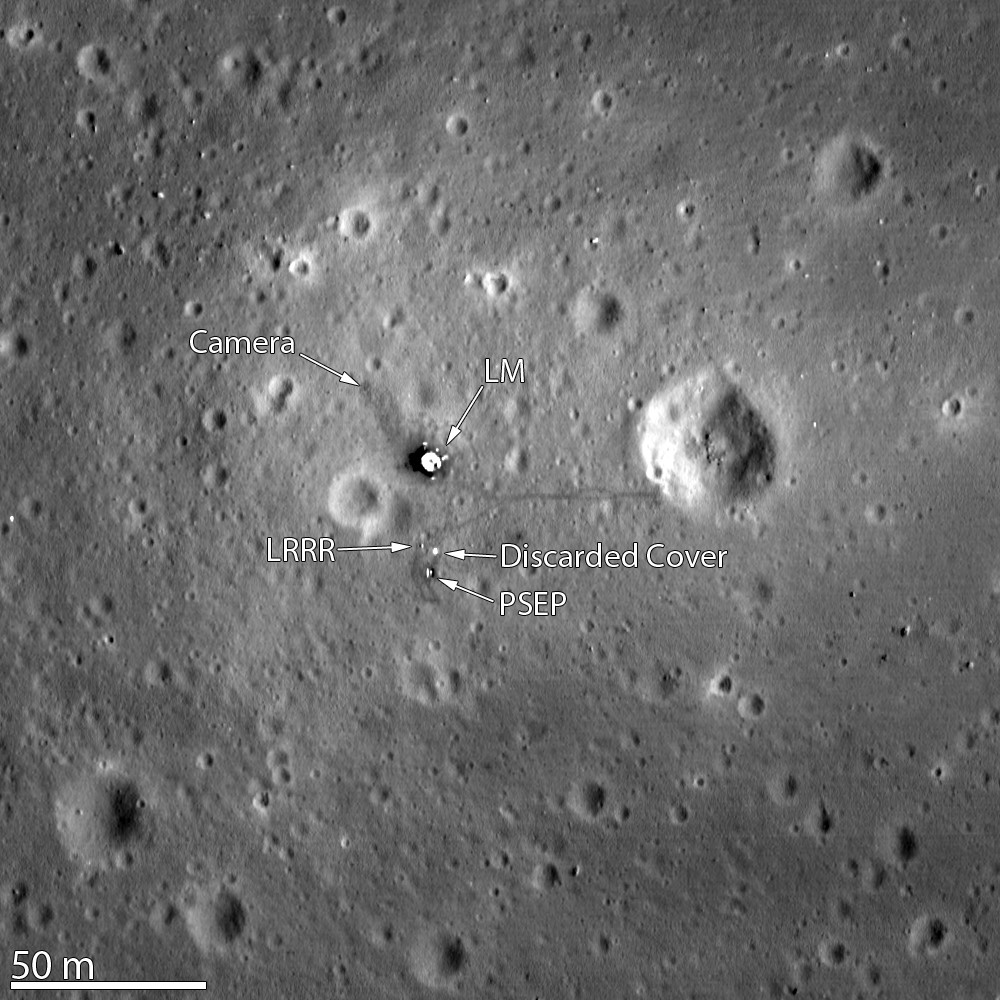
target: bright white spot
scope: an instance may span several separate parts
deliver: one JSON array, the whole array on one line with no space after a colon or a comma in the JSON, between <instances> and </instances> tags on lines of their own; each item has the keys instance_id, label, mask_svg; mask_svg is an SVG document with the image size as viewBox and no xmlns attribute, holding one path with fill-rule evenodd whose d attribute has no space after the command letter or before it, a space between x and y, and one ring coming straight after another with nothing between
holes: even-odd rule
<instances>
[{"instance_id":1,"label":"bright white spot","mask_svg":"<svg viewBox=\"0 0 1000 1000\"><path fill-rule=\"evenodd\" d=\"M433 474L440 470L442 466L442 461L440 456L436 452L430 451L422 455L420 461L422 469L429 474Z\"/></svg>"}]
</instances>

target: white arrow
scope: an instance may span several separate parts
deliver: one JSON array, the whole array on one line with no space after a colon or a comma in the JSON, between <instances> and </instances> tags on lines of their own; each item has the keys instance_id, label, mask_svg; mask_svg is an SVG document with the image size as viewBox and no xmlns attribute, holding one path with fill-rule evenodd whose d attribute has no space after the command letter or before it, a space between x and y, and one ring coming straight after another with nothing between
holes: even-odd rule
<instances>
[{"instance_id":1,"label":"white arrow","mask_svg":"<svg viewBox=\"0 0 1000 1000\"><path fill-rule=\"evenodd\" d=\"M483 558L494 559L498 557L495 554L467 552L463 547L457 550L447 551L444 555L461 560L468 558Z\"/></svg>"},{"instance_id":2,"label":"white arrow","mask_svg":"<svg viewBox=\"0 0 1000 1000\"><path fill-rule=\"evenodd\" d=\"M455 438L461 433L461 426L476 402L486 386L481 385L458 422L451 427L448 437L446 441L446 445L450 445Z\"/></svg>"},{"instance_id":3,"label":"white arrow","mask_svg":"<svg viewBox=\"0 0 1000 1000\"><path fill-rule=\"evenodd\" d=\"M335 551L342 552L365 551L388 551L394 554L400 551L409 549L412 546L405 544L396 542L392 542L388 545L372 546L337 547Z\"/></svg>"},{"instance_id":4,"label":"white arrow","mask_svg":"<svg viewBox=\"0 0 1000 1000\"><path fill-rule=\"evenodd\" d=\"M443 578L438 578L440 582L452 591L458 590L470 595L491 603L496 603L493 599L469 589L460 586L457 581Z\"/></svg>"},{"instance_id":5,"label":"white arrow","mask_svg":"<svg viewBox=\"0 0 1000 1000\"><path fill-rule=\"evenodd\" d=\"M326 371L338 377L340 381L346 384L354 386L360 385L352 376L345 371L339 372L304 354L305 353L299 352L299 356Z\"/></svg>"}]
</instances>

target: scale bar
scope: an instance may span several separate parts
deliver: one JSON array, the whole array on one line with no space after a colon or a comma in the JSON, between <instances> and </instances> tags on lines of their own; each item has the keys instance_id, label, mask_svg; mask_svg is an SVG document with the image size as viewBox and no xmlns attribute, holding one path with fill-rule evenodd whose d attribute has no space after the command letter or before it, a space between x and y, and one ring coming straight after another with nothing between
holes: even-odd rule
<instances>
[{"instance_id":1,"label":"scale bar","mask_svg":"<svg viewBox=\"0 0 1000 1000\"><path fill-rule=\"evenodd\" d=\"M53 981L26 981L20 980L10 982L10 990L60 990L64 989L106 991L143 990L207 990L207 981L109 981L101 982L81 980L59 982Z\"/></svg>"}]
</instances>

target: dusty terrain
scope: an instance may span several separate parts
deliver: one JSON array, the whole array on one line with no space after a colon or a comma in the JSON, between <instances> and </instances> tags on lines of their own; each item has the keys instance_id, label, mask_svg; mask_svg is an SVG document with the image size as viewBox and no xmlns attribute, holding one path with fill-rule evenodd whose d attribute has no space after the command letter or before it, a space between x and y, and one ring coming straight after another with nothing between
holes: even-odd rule
<instances>
[{"instance_id":1,"label":"dusty terrain","mask_svg":"<svg viewBox=\"0 0 1000 1000\"><path fill-rule=\"evenodd\" d=\"M96 980L205 981L210 997L730 998L777 997L996 998L1000 987L997 743L1000 738L997 335L998 21L989 4L515 3L202 4L111 0L103 4L10 3L0 24L4 148L0 189L0 938L12 979L15 957L91 958ZM502 545L539 552L539 565L503 566Z\"/></svg>"}]
</instances>

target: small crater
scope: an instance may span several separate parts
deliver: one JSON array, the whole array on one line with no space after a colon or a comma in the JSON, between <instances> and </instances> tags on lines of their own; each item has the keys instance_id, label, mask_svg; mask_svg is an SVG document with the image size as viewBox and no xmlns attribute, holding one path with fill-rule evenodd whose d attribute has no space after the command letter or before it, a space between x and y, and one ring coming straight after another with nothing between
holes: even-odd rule
<instances>
[{"instance_id":1,"label":"small crater","mask_svg":"<svg viewBox=\"0 0 1000 1000\"><path fill-rule=\"evenodd\" d=\"M817 950L819 961L828 968L841 968L848 959L848 951L844 942L836 938L824 938L820 943Z\"/></svg>"},{"instance_id":2,"label":"small crater","mask_svg":"<svg viewBox=\"0 0 1000 1000\"><path fill-rule=\"evenodd\" d=\"M228 469L216 462L210 462L202 469L200 478L206 490L213 491L225 486L229 479Z\"/></svg>"},{"instance_id":3,"label":"small crater","mask_svg":"<svg viewBox=\"0 0 1000 1000\"><path fill-rule=\"evenodd\" d=\"M314 268L314 261L312 255L308 253L300 253L292 259L288 267L289 273L294 277L301 280L306 280L313 274Z\"/></svg>"},{"instance_id":4,"label":"small crater","mask_svg":"<svg viewBox=\"0 0 1000 1000\"><path fill-rule=\"evenodd\" d=\"M878 892L886 882L887 876L886 870L882 863L876 859L868 858L861 863L858 871L861 886L866 893L872 894Z\"/></svg>"},{"instance_id":5,"label":"small crater","mask_svg":"<svg viewBox=\"0 0 1000 1000\"><path fill-rule=\"evenodd\" d=\"M444 930L426 930L417 937L409 954L411 972L418 983L429 989L452 989L468 966L470 959L469 950L460 935Z\"/></svg>"},{"instance_id":6,"label":"small crater","mask_svg":"<svg viewBox=\"0 0 1000 1000\"><path fill-rule=\"evenodd\" d=\"M223 409L216 407L210 407L204 411L202 418L202 425L205 430L211 432L219 432L225 429L228 421L227 415Z\"/></svg>"},{"instance_id":7,"label":"small crater","mask_svg":"<svg viewBox=\"0 0 1000 1000\"><path fill-rule=\"evenodd\" d=\"M890 46L892 51L897 55L907 57L911 55L913 51L913 43L909 34L904 31L898 31L890 38Z\"/></svg>"},{"instance_id":8,"label":"small crater","mask_svg":"<svg viewBox=\"0 0 1000 1000\"><path fill-rule=\"evenodd\" d=\"M466 117L457 113L453 113L447 119L445 125L446 132L453 137L461 137L467 134L469 130L469 123Z\"/></svg>"},{"instance_id":9,"label":"small crater","mask_svg":"<svg viewBox=\"0 0 1000 1000\"><path fill-rule=\"evenodd\" d=\"M690 813L688 807L683 803L677 802L670 805L668 809L668 817L672 825L681 826L687 823L690 818Z\"/></svg>"},{"instance_id":10,"label":"small crater","mask_svg":"<svg viewBox=\"0 0 1000 1000\"><path fill-rule=\"evenodd\" d=\"M21 905L28 896L29 892L27 884L18 878L11 882L4 883L2 891L0 894L0 904L7 906L17 907Z\"/></svg>"},{"instance_id":11,"label":"small crater","mask_svg":"<svg viewBox=\"0 0 1000 1000\"><path fill-rule=\"evenodd\" d=\"M955 395L947 399L942 403L941 410L942 415L952 419L957 418L961 415L963 407L961 399Z\"/></svg>"},{"instance_id":12,"label":"small crater","mask_svg":"<svg viewBox=\"0 0 1000 1000\"><path fill-rule=\"evenodd\" d=\"M678 203L675 209L675 213L678 219L683 222L691 221L696 216L696 207L694 202L689 199L684 199Z\"/></svg>"},{"instance_id":13,"label":"small crater","mask_svg":"<svg viewBox=\"0 0 1000 1000\"><path fill-rule=\"evenodd\" d=\"M601 117L606 118L610 115L614 107L615 102L612 94L603 88L595 90L590 100L590 107L593 113Z\"/></svg>"},{"instance_id":14,"label":"small crater","mask_svg":"<svg viewBox=\"0 0 1000 1000\"><path fill-rule=\"evenodd\" d=\"M121 774L89 776L70 783L64 787L57 797L55 805L56 823L63 845L71 857L88 867L124 867L132 862L132 851L144 838L145 803L136 784Z\"/></svg>"},{"instance_id":15,"label":"small crater","mask_svg":"<svg viewBox=\"0 0 1000 1000\"><path fill-rule=\"evenodd\" d=\"M135 327L130 321L122 319L114 319L105 324L103 331L103 339L106 346L113 353L122 356L132 353L138 342L138 335Z\"/></svg>"},{"instance_id":16,"label":"small crater","mask_svg":"<svg viewBox=\"0 0 1000 1000\"><path fill-rule=\"evenodd\" d=\"M676 697L685 679L683 668L679 666L667 667L659 661L638 668L629 665L622 672L622 681L625 688L643 701L650 704L663 704Z\"/></svg>"},{"instance_id":17,"label":"small crater","mask_svg":"<svg viewBox=\"0 0 1000 1000\"><path fill-rule=\"evenodd\" d=\"M757 692L741 694L737 702L737 711L741 718L745 720L751 720L759 718L764 714L766 706L763 696Z\"/></svg>"},{"instance_id":18,"label":"small crater","mask_svg":"<svg viewBox=\"0 0 1000 1000\"><path fill-rule=\"evenodd\" d=\"M269 382L266 391L267 410L274 414L282 413L286 410L295 390L295 383L291 377L283 375L274 375Z\"/></svg>"},{"instance_id":19,"label":"small crater","mask_svg":"<svg viewBox=\"0 0 1000 1000\"><path fill-rule=\"evenodd\" d=\"M359 533L366 544L380 535L388 536L394 532L408 530L412 520L412 505L404 498L399 496L388 484L383 477L367 471L345 471L334 476L328 494L328 511L332 519L340 526Z\"/></svg>"},{"instance_id":20,"label":"small crater","mask_svg":"<svg viewBox=\"0 0 1000 1000\"><path fill-rule=\"evenodd\" d=\"M821 196L833 201L848 204L857 204L874 193L884 176L884 169L881 157L868 141L845 132L828 141L819 152L816 163L814 178L817 191Z\"/></svg>"},{"instance_id":21,"label":"small crater","mask_svg":"<svg viewBox=\"0 0 1000 1000\"><path fill-rule=\"evenodd\" d=\"M608 797L606 787L596 780L589 779L581 782L574 783L567 798L567 806L576 816L588 822L594 822L601 818L605 812Z\"/></svg>"},{"instance_id":22,"label":"small crater","mask_svg":"<svg viewBox=\"0 0 1000 1000\"><path fill-rule=\"evenodd\" d=\"M577 334L584 336L591 334L605 335L614 331L620 324L624 316L624 310L619 298L610 291L589 287L580 290L575 299L572 310L572 318Z\"/></svg>"},{"instance_id":23,"label":"small crater","mask_svg":"<svg viewBox=\"0 0 1000 1000\"><path fill-rule=\"evenodd\" d=\"M12 330L6 330L0 333L0 359L9 359L13 361L21 361L27 358L30 353L30 345L28 340L22 333Z\"/></svg>"},{"instance_id":24,"label":"small crater","mask_svg":"<svg viewBox=\"0 0 1000 1000\"><path fill-rule=\"evenodd\" d=\"M185 920L189 934L199 950L204 953L225 952L244 934L247 922L246 910L240 898L229 889L222 887L213 890L201 888L192 893L185 908Z\"/></svg>"},{"instance_id":25,"label":"small crater","mask_svg":"<svg viewBox=\"0 0 1000 1000\"><path fill-rule=\"evenodd\" d=\"M900 868L905 868L915 860L919 853L918 839L914 830L907 824L901 824L891 828L887 833L887 847L890 860Z\"/></svg>"},{"instance_id":26,"label":"small crater","mask_svg":"<svg viewBox=\"0 0 1000 1000\"><path fill-rule=\"evenodd\" d=\"M255 54L246 45L238 45L226 51L219 59L217 69L218 77L224 89L237 92L248 92L255 89L263 77L263 66Z\"/></svg>"},{"instance_id":27,"label":"small crater","mask_svg":"<svg viewBox=\"0 0 1000 1000\"><path fill-rule=\"evenodd\" d=\"M338 217L337 222L338 233L345 241L362 242L368 239L372 232L372 221L370 215L363 208L354 207L347 210Z\"/></svg>"},{"instance_id":28,"label":"small crater","mask_svg":"<svg viewBox=\"0 0 1000 1000\"><path fill-rule=\"evenodd\" d=\"M501 271L496 272L488 272L484 274L481 280L481 284L488 297L492 299L497 299L503 296L508 290L510 286L509 280L506 274Z\"/></svg>"},{"instance_id":29,"label":"small crater","mask_svg":"<svg viewBox=\"0 0 1000 1000\"><path fill-rule=\"evenodd\" d=\"M734 683L732 677L728 671L723 670L711 677L708 684L708 694L714 697L729 697L734 692Z\"/></svg>"},{"instance_id":30,"label":"small crater","mask_svg":"<svg viewBox=\"0 0 1000 1000\"><path fill-rule=\"evenodd\" d=\"M940 916L925 913L918 916L911 924L908 937L908 951L913 958L935 959L949 946L951 939L951 934L947 923Z\"/></svg>"},{"instance_id":31,"label":"small crater","mask_svg":"<svg viewBox=\"0 0 1000 1000\"><path fill-rule=\"evenodd\" d=\"M97 115L93 108L82 108L77 111L75 118L75 123L78 128L87 133L94 134L97 132Z\"/></svg>"},{"instance_id":32,"label":"small crater","mask_svg":"<svg viewBox=\"0 0 1000 1000\"><path fill-rule=\"evenodd\" d=\"M781 807L787 807L793 805L798 799L800 792L800 781L794 772L786 769L782 769L771 775L766 784L768 795L775 804Z\"/></svg>"},{"instance_id":33,"label":"small crater","mask_svg":"<svg viewBox=\"0 0 1000 1000\"><path fill-rule=\"evenodd\" d=\"M133 90L128 97L125 108L126 116L132 125L149 126L159 115L161 110L159 99L155 93L149 93L138 90Z\"/></svg>"},{"instance_id":34,"label":"small crater","mask_svg":"<svg viewBox=\"0 0 1000 1000\"><path fill-rule=\"evenodd\" d=\"M331 514L335 520L350 524L379 515L384 505L385 491L381 483L364 475L352 475L335 480L331 488L329 500Z\"/></svg>"},{"instance_id":35,"label":"small crater","mask_svg":"<svg viewBox=\"0 0 1000 1000\"><path fill-rule=\"evenodd\" d=\"M111 56L106 48L95 43L83 46L78 52L76 58L76 67L79 74L90 83L104 84L110 82L113 67Z\"/></svg>"},{"instance_id":36,"label":"small crater","mask_svg":"<svg viewBox=\"0 0 1000 1000\"><path fill-rule=\"evenodd\" d=\"M536 865L533 871L531 880L533 888L540 892L550 891L563 885L558 867L553 862L544 862Z\"/></svg>"},{"instance_id":37,"label":"small crater","mask_svg":"<svg viewBox=\"0 0 1000 1000\"><path fill-rule=\"evenodd\" d=\"M116 845L124 844L135 837L139 827L141 811L141 799L135 786L130 782L123 780L112 781L107 791L107 829L111 842Z\"/></svg>"},{"instance_id":38,"label":"small crater","mask_svg":"<svg viewBox=\"0 0 1000 1000\"><path fill-rule=\"evenodd\" d=\"M530 462L529 457L529 452L525 446L518 444L511 447L505 455L503 465L505 472L514 476L520 476L525 474L528 470Z\"/></svg>"},{"instance_id":39,"label":"small crater","mask_svg":"<svg viewBox=\"0 0 1000 1000\"><path fill-rule=\"evenodd\" d=\"M39 48L45 43L41 23L32 21L20 21L9 26L3 33L10 48L16 51L24 51Z\"/></svg>"},{"instance_id":40,"label":"small crater","mask_svg":"<svg viewBox=\"0 0 1000 1000\"><path fill-rule=\"evenodd\" d=\"M878 502L873 502L866 505L864 513L865 519L867 523L873 526L877 526L886 524L892 522L891 513L885 504Z\"/></svg>"},{"instance_id":41,"label":"small crater","mask_svg":"<svg viewBox=\"0 0 1000 1000\"><path fill-rule=\"evenodd\" d=\"M817 799L811 806L805 818L805 830L814 840L821 844L825 842L833 830L835 824L833 816L823 799Z\"/></svg>"},{"instance_id":42,"label":"small crater","mask_svg":"<svg viewBox=\"0 0 1000 1000\"><path fill-rule=\"evenodd\" d=\"M465 684L461 672L446 661L432 655L427 659L410 656L401 657L398 668L400 688L404 697L426 707L461 705Z\"/></svg>"}]
</instances>

